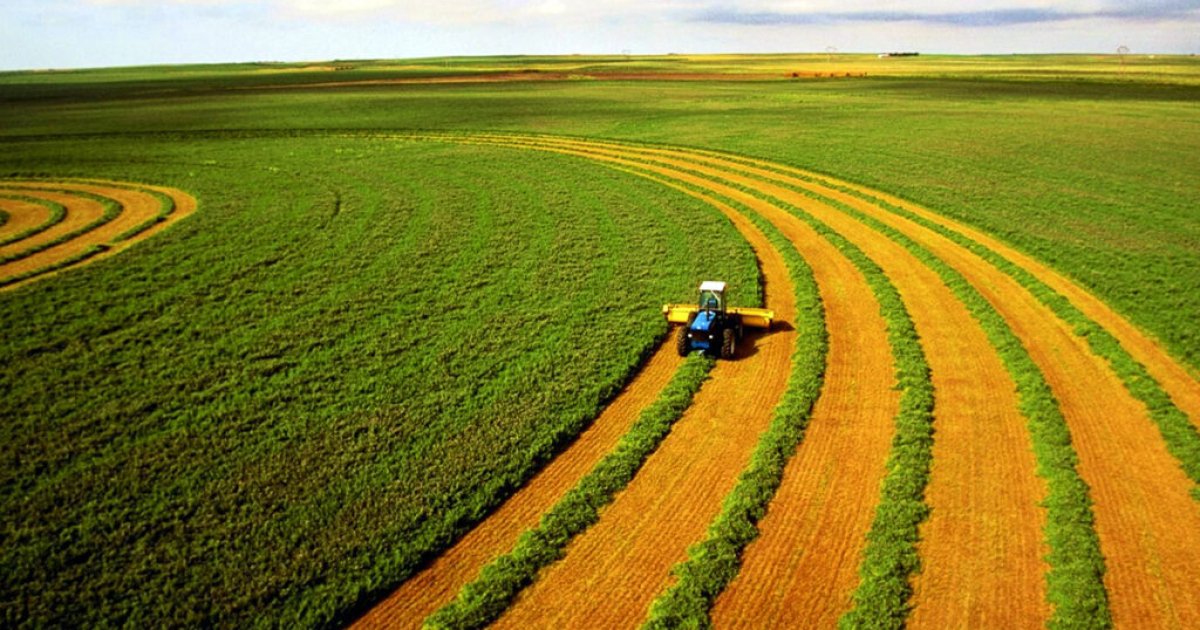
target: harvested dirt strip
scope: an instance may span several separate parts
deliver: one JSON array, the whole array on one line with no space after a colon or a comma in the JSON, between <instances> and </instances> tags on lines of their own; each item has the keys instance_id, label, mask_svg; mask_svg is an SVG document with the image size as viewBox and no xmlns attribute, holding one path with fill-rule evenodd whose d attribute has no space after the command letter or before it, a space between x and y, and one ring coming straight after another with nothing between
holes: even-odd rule
<instances>
[{"instance_id":1,"label":"harvested dirt strip","mask_svg":"<svg viewBox=\"0 0 1200 630\"><path fill-rule=\"evenodd\" d=\"M1192 484L1166 449L1143 404L1132 397L1104 359L1095 355L1083 338L1012 278L950 240L857 197L801 181L789 181L772 172L754 172L766 179L783 180L845 203L902 231L960 272L994 305L1026 346L1060 402L1080 455L1080 473L1093 490L1098 534L1109 565L1106 584L1111 594L1113 616L1116 623L1148 623L1152 625L1194 627L1200 624L1200 601L1194 595L1200 588L1200 533L1200 508L1187 496ZM933 626L944 622L935 616Z\"/></svg>"},{"instance_id":2,"label":"harvested dirt strip","mask_svg":"<svg viewBox=\"0 0 1200 630\"><path fill-rule=\"evenodd\" d=\"M644 617L651 601L668 583L670 566L685 559L687 544L699 540L747 460L785 388L788 377L794 332L782 327L765 335L751 337L749 354L731 362L721 362L713 369L711 381L696 395L693 404L624 492L603 512L598 523L571 543L564 559L547 570L495 625L499 627L620 627ZM790 321L795 314L794 293L781 256L751 222L725 205L709 201L725 212L757 252L762 268L767 306L774 309L780 321Z\"/></svg>"},{"instance_id":3,"label":"harvested dirt strip","mask_svg":"<svg viewBox=\"0 0 1200 630\"><path fill-rule=\"evenodd\" d=\"M67 208L67 216L62 222L32 237L0 249L0 256L27 251L52 242L100 220L104 213L103 204L76 192L103 197L119 205L121 210L114 218L66 241L0 266L0 282L8 281L7 289L40 279L68 264L72 267L112 255L143 239L157 233L195 210L196 200L184 192L170 188L113 182L53 182L38 180L34 181L6 181L2 183L3 189L61 204ZM162 202L150 190L169 196L175 209L164 217Z\"/></svg>"},{"instance_id":4,"label":"harvested dirt strip","mask_svg":"<svg viewBox=\"0 0 1200 630\"><path fill-rule=\"evenodd\" d=\"M673 151L638 152L644 158L758 190L804 211L854 242L884 270L905 301L925 348L937 394L935 457L927 502L941 517L923 529L927 539L922 548L926 575L939 575L946 586L932 607L942 612L945 623L965 624L986 614L988 621L1002 624L1041 625L1049 615L1043 576L1046 570L1040 532L1046 519L1038 504L1046 495L1045 484L1036 476L1031 441L1015 395L1015 385L982 329L941 278L898 244L828 206L778 186L671 157ZM812 599L823 611L787 611L805 620L815 614L834 615L845 610L845 602ZM800 220L778 209L768 209L766 217L780 227ZM814 572L813 577L823 585L837 565ZM811 487L798 493L820 491L823 479L809 474ZM990 549L987 555L973 552L979 548ZM748 603L739 613L749 612L754 606ZM812 435L801 446L801 458ZM814 421L809 430L815 432L820 424Z\"/></svg>"},{"instance_id":5,"label":"harvested dirt strip","mask_svg":"<svg viewBox=\"0 0 1200 630\"><path fill-rule=\"evenodd\" d=\"M922 218L960 234L1019 266L1069 300L1087 317L1107 330L1135 360L1142 364L1178 407L1189 417L1194 425L1200 426L1200 381L1189 374L1187 369L1170 357L1168 353L1148 336L1097 298L1069 279L1040 262L990 236L968 226L896 197L844 182L836 182L838 186L848 188L868 197L873 197L908 211Z\"/></svg>"},{"instance_id":6,"label":"harvested dirt strip","mask_svg":"<svg viewBox=\"0 0 1200 630\"><path fill-rule=\"evenodd\" d=\"M425 569L409 579L382 602L367 613L354 626L362 628L419 628L426 617L453 599L463 585L475 578L481 568L494 557L510 550L521 533L536 526L542 514L550 508L609 452L645 408L656 399L682 361L672 343L663 343L629 384L565 452L558 456L520 490Z\"/></svg>"},{"instance_id":7,"label":"harvested dirt strip","mask_svg":"<svg viewBox=\"0 0 1200 630\"><path fill-rule=\"evenodd\" d=\"M63 192L54 192L45 190L4 188L0 190L13 192L63 205L67 210L66 215L61 222L28 238L0 247L0 259L19 255L29 250L54 241L83 228L103 217L105 208L101 202ZM0 265L0 279L14 275L25 270L25 266L15 267L18 263L28 260L32 256ZM10 269L21 269L21 271L10 271ZM45 255L50 249L40 253Z\"/></svg>"},{"instance_id":8,"label":"harvested dirt strip","mask_svg":"<svg viewBox=\"0 0 1200 630\"><path fill-rule=\"evenodd\" d=\"M783 479L766 516L759 523L760 537L746 548L740 573L717 600L711 615L716 627L831 627L850 606L850 595L858 581L863 546L874 515L898 409L899 393L894 390L895 372L880 307L860 271L830 243L800 221L788 221L778 226L812 266L824 305L829 344L825 383L801 445L785 469Z\"/></svg>"},{"instance_id":9,"label":"harvested dirt strip","mask_svg":"<svg viewBox=\"0 0 1200 630\"><path fill-rule=\"evenodd\" d=\"M894 388L894 368L880 307L862 274L845 256L808 226L795 220L777 226L812 268L825 311L829 343L824 387L812 414L804 440L788 465L766 517L759 522L760 538L746 548L741 571L711 612L717 627L752 625L760 627L832 626L849 605L849 596L858 580L857 570L878 497L877 489L886 471L884 465L894 431L893 419L898 409L899 394Z\"/></svg>"},{"instance_id":10,"label":"harvested dirt strip","mask_svg":"<svg viewBox=\"0 0 1200 630\"><path fill-rule=\"evenodd\" d=\"M1200 570L1200 506L1187 495L1192 484L1164 444L1144 405L1132 397L1104 360L1092 353L1085 340L1074 334L1073 329L1007 274L945 237L854 196L804 182L789 182L842 202L901 231L963 274L1005 318L1043 373L1058 400L1070 428L1080 457L1079 473L1094 491L1097 532L1109 567L1105 582L1109 590L1115 624L1148 625L1159 627L1200 627ZM933 610L930 625L946 624Z\"/></svg>"},{"instance_id":11,"label":"harvested dirt strip","mask_svg":"<svg viewBox=\"0 0 1200 630\"><path fill-rule=\"evenodd\" d=\"M0 243L14 236L46 224L51 218L52 214L50 208L44 205L19 199L0 197L0 208L9 214L9 220L0 227Z\"/></svg>"},{"instance_id":12,"label":"harvested dirt strip","mask_svg":"<svg viewBox=\"0 0 1200 630\"><path fill-rule=\"evenodd\" d=\"M747 172L755 172L782 182L798 181L785 175L794 175L804 181L814 180L817 185L824 183L833 188L850 191L877 207L890 206L953 233L958 237L983 247L1032 275L1037 280L1064 297L1086 317L1112 335L1133 359L1145 367L1174 405L1190 418L1193 425L1200 427L1200 382L1189 369L1175 360L1149 336L1073 281L1033 258L974 228L892 195L809 171L763 161L709 151L695 151L698 155L724 163L731 162L742 165Z\"/></svg>"}]
</instances>

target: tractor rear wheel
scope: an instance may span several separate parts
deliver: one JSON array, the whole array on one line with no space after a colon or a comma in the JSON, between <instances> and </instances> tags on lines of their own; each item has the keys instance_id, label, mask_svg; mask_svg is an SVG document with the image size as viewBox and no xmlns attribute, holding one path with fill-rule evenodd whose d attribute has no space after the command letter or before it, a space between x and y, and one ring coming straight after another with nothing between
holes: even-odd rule
<instances>
[{"instance_id":1,"label":"tractor rear wheel","mask_svg":"<svg viewBox=\"0 0 1200 630\"><path fill-rule=\"evenodd\" d=\"M723 332L722 338L721 357L725 359L732 359L734 356L736 348L735 343L735 333L732 329L726 328Z\"/></svg>"},{"instance_id":2,"label":"tractor rear wheel","mask_svg":"<svg viewBox=\"0 0 1200 630\"><path fill-rule=\"evenodd\" d=\"M680 356L686 357L688 355L690 348L690 343L688 337L688 327L684 326L679 329L677 339L677 350Z\"/></svg>"}]
</instances>

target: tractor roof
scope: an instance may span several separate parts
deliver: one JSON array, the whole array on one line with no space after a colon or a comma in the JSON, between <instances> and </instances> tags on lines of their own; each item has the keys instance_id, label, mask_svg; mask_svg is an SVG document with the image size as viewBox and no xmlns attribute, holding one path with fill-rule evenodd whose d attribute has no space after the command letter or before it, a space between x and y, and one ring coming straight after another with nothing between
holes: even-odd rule
<instances>
[{"instance_id":1,"label":"tractor roof","mask_svg":"<svg viewBox=\"0 0 1200 630\"><path fill-rule=\"evenodd\" d=\"M726 282L720 281L703 281L700 286L699 291L711 291L723 293L726 289Z\"/></svg>"}]
</instances>

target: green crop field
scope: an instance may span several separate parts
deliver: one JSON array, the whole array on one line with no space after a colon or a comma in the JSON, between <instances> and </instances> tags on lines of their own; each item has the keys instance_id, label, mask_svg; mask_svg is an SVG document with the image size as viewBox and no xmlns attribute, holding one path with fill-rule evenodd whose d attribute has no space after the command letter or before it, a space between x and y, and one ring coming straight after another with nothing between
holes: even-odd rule
<instances>
[{"instance_id":1,"label":"green crop field","mask_svg":"<svg viewBox=\"0 0 1200 630\"><path fill-rule=\"evenodd\" d=\"M657 310L664 302L690 300L699 279L725 278L739 304L759 304L763 293L753 251L718 210L681 191L576 157L504 147L412 140L424 132L518 132L713 149L788 164L890 192L987 232L1077 281L1156 339L1195 376L1200 369L1200 61L1194 57L936 57L886 60L863 56L522 57L165 67L0 73L0 180L99 178L179 188L199 200L196 214L117 256L0 293L0 510L1 605L5 626L337 625L354 618L480 521L574 438L622 388L667 330ZM397 81L485 73L543 73L542 80L430 83ZM54 223L63 209L43 201Z\"/></svg>"}]
</instances>

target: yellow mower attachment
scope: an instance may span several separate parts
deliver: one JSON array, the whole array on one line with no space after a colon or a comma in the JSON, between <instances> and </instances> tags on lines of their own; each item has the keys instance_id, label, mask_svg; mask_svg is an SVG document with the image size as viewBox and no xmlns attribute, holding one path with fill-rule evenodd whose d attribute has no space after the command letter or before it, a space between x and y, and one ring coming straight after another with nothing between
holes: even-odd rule
<instances>
[{"instance_id":1,"label":"yellow mower attachment","mask_svg":"<svg viewBox=\"0 0 1200 630\"><path fill-rule=\"evenodd\" d=\"M744 327L769 329L775 316L773 310L769 309L748 307L727 307L726 312L740 321ZM661 309L668 323L679 324L687 324L691 314L699 312L700 308L693 304L665 304Z\"/></svg>"}]
</instances>

